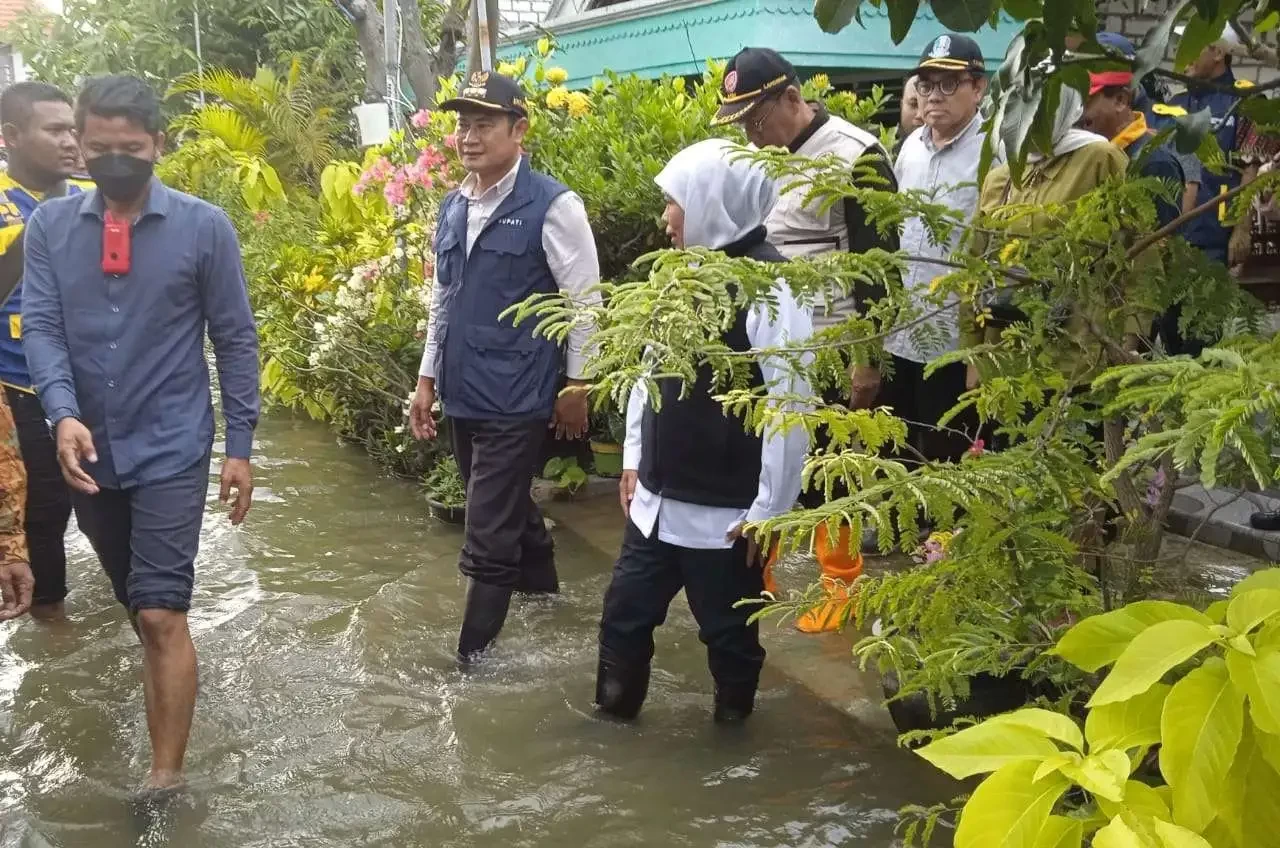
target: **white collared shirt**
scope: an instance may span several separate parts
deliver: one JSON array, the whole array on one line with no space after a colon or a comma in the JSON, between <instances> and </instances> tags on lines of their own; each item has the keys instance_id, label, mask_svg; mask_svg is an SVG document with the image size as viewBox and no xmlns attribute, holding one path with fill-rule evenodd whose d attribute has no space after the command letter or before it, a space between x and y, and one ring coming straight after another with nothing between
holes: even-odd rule
<instances>
[{"instance_id":1,"label":"white collared shirt","mask_svg":"<svg viewBox=\"0 0 1280 848\"><path fill-rule=\"evenodd\" d=\"M983 117L978 113L959 135L942 145L936 145L929 126L920 127L906 139L896 161L895 172L901 192L919 190L933 194L933 202L947 206L960 213L966 222L972 220L979 200L978 169L985 133L981 132ZM924 363L959 347L957 298L951 297L952 307L924 322L930 330L914 328L896 333L885 340L885 350L911 362ZM905 221L900 244L901 250L908 255L940 259L950 258L964 232L957 227L948 243L936 244L920 218ZM904 287L912 294L914 307L924 313L937 307L924 301L932 281L953 271L948 268L931 262L909 261Z\"/></svg>"},{"instance_id":2,"label":"white collared shirt","mask_svg":"<svg viewBox=\"0 0 1280 848\"><path fill-rule=\"evenodd\" d=\"M542 243L548 266L559 289L581 305L593 306L600 302L599 291L588 291L599 282L600 274L596 247L583 202L575 192L566 191L554 199L547 210L542 229ZM515 166L498 182L482 192L478 192L476 175L468 174L458 190L467 199L467 229L466 250L468 255L490 219L514 188L521 163L519 159ZM418 375L434 378L438 335L438 322L444 319L438 277L433 277L432 304L429 315L424 353ZM588 326L573 326L568 335L566 350L566 372L570 379L582 379L586 361L585 349L592 331Z\"/></svg>"},{"instance_id":3,"label":"white collared shirt","mask_svg":"<svg viewBox=\"0 0 1280 848\"><path fill-rule=\"evenodd\" d=\"M727 535L743 522L754 522L781 515L793 507L801 491L802 473L808 446L808 435L802 426L782 432L767 428L762 440L761 467L757 497L748 509L713 507L666 499L638 484L630 508L630 521L649 539L657 525L660 541L691 549L729 549L733 544ZM767 305L756 306L747 316L746 333L752 348L775 348L810 337L813 327L808 310L800 307L785 286L777 286L778 306L776 317L771 319ZM644 383L634 385L628 402L624 463L625 469L639 470L642 451L641 424L648 398ZM761 372L770 395L809 395L808 382L776 357L760 357Z\"/></svg>"}]
</instances>

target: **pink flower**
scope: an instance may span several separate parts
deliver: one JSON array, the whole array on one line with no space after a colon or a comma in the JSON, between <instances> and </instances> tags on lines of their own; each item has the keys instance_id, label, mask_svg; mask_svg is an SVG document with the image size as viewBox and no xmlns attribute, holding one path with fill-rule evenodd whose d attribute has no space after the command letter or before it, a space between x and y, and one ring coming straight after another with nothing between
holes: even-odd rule
<instances>
[{"instance_id":1,"label":"pink flower","mask_svg":"<svg viewBox=\"0 0 1280 848\"><path fill-rule=\"evenodd\" d=\"M361 195L366 191L368 186L367 183L366 176L362 176L352 187L352 193L357 196Z\"/></svg>"},{"instance_id":2,"label":"pink flower","mask_svg":"<svg viewBox=\"0 0 1280 848\"><path fill-rule=\"evenodd\" d=\"M983 455L985 451L985 441L982 439L978 439L973 442L968 450L969 456L979 457Z\"/></svg>"},{"instance_id":3,"label":"pink flower","mask_svg":"<svg viewBox=\"0 0 1280 848\"><path fill-rule=\"evenodd\" d=\"M397 174L394 178L388 181L384 188L384 197L389 204L394 207L400 207L406 205L408 198L408 188L401 175Z\"/></svg>"},{"instance_id":4,"label":"pink flower","mask_svg":"<svg viewBox=\"0 0 1280 848\"><path fill-rule=\"evenodd\" d=\"M1159 502L1164 487L1166 482L1166 477L1163 467L1158 468L1149 485L1145 499L1148 506L1155 507Z\"/></svg>"},{"instance_id":5,"label":"pink flower","mask_svg":"<svg viewBox=\"0 0 1280 848\"><path fill-rule=\"evenodd\" d=\"M946 553L940 541L935 539L931 539L926 541L924 548L925 553L923 561L927 564L935 563L943 559Z\"/></svg>"},{"instance_id":6,"label":"pink flower","mask_svg":"<svg viewBox=\"0 0 1280 848\"><path fill-rule=\"evenodd\" d=\"M424 109L413 114L410 119L411 124L417 128L425 128L431 123L431 113Z\"/></svg>"},{"instance_id":7,"label":"pink flower","mask_svg":"<svg viewBox=\"0 0 1280 848\"><path fill-rule=\"evenodd\" d=\"M447 148L455 150L457 149L457 136L455 132L444 137L443 142Z\"/></svg>"},{"instance_id":8,"label":"pink flower","mask_svg":"<svg viewBox=\"0 0 1280 848\"><path fill-rule=\"evenodd\" d=\"M270 219L270 213L264 210L257 211L254 216L255 223L259 225L265 225Z\"/></svg>"}]
</instances>

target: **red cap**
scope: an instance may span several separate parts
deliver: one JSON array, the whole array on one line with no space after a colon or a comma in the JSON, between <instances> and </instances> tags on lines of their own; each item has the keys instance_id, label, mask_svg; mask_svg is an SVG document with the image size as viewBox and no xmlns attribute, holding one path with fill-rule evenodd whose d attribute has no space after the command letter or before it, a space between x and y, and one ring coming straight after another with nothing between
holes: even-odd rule
<instances>
[{"instance_id":1,"label":"red cap","mask_svg":"<svg viewBox=\"0 0 1280 848\"><path fill-rule=\"evenodd\" d=\"M1135 75L1130 71L1108 71L1090 74L1090 96L1094 95L1108 87L1131 85Z\"/></svg>"}]
</instances>

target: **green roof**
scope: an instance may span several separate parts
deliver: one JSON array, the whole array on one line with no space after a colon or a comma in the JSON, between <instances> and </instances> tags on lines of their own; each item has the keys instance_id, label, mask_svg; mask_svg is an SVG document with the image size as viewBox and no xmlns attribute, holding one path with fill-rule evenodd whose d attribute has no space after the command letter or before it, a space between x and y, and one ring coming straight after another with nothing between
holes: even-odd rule
<instances>
[{"instance_id":1,"label":"green roof","mask_svg":"<svg viewBox=\"0 0 1280 848\"><path fill-rule=\"evenodd\" d=\"M863 4L861 28L855 23L836 35L823 32L813 18L811 0L715 0L700 2L685 0L634 0L580 13L563 8L563 1L553 4L544 26L557 40L556 64L567 69L570 87L586 87L605 70L648 78L670 75L699 75L707 59L726 60L745 46L769 46L779 51L800 69L811 71L905 71L913 68L928 44L945 31L927 7L922 7L909 34L901 44L895 46L890 37L887 10ZM980 44L991 68L998 65L1018 28L1008 21L997 30L987 27L972 35ZM525 54L540 35L537 31L514 37L498 50L504 60Z\"/></svg>"}]
</instances>

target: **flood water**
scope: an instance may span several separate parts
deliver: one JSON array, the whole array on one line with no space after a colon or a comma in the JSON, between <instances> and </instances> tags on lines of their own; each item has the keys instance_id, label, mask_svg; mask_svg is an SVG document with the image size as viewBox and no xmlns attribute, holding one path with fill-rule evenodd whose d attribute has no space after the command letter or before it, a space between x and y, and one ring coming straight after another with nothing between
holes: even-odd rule
<instances>
[{"instance_id":1,"label":"flood water","mask_svg":"<svg viewBox=\"0 0 1280 848\"><path fill-rule=\"evenodd\" d=\"M693 624L679 599L667 627L660 631L653 689L640 723L628 726L598 720L592 714L595 627L610 562L565 526L556 529L565 595L555 601L517 601L493 662L482 672L463 677L451 663L464 586L454 565L461 532L428 519L413 486L381 478L359 450L340 445L321 425L276 415L260 426L257 499L244 529L231 529L212 489L191 620L200 661L199 699L187 762L191 796L165 822L135 819L126 800L149 763L141 696L139 649L83 537L72 536L70 623L55 630L29 621L0 626L0 847L173 845L188 848L371 846L891 846L897 808L906 803L942 800L943 785L922 762L882 738L865 739L858 724L768 667L757 714L743 728L716 728L709 719L710 684Z\"/></svg>"}]
</instances>

